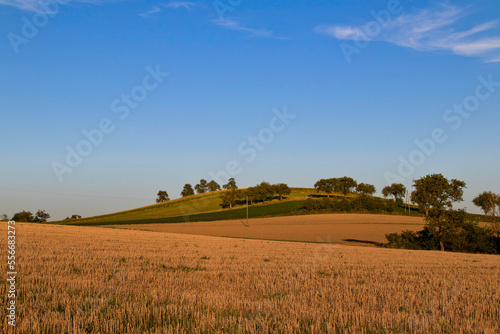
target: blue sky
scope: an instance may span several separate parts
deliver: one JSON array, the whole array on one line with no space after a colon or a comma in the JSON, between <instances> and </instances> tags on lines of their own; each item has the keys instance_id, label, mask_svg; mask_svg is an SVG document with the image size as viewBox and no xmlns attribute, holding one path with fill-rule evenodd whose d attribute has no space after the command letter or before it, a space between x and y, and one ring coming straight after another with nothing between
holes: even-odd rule
<instances>
[{"instance_id":1,"label":"blue sky","mask_svg":"<svg viewBox=\"0 0 500 334\"><path fill-rule=\"evenodd\" d=\"M468 186L461 206L478 213L470 200L485 189L500 193L499 165L500 47L500 3L496 1L354 1L279 1L258 3L244 0L198 1L62 1L0 0L0 112L2 116L0 194L0 213L11 215L18 211L44 209L56 220L76 213L85 217L152 204L160 188L176 199L185 184L229 173L242 188L265 181L310 187L320 178L351 176L361 182L373 183L379 191L392 180L411 186L413 180L430 173L443 173L446 177L464 180ZM70 150L79 156L67 159Z\"/></svg>"}]
</instances>

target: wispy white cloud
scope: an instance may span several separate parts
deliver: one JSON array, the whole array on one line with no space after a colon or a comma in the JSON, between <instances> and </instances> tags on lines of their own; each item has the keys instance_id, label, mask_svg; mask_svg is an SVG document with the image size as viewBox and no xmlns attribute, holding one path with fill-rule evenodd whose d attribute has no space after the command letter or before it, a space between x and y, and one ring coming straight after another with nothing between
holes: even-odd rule
<instances>
[{"instance_id":1,"label":"wispy white cloud","mask_svg":"<svg viewBox=\"0 0 500 334\"><path fill-rule=\"evenodd\" d=\"M158 13L162 10L158 7L155 7L149 11L144 13L140 13L139 15L145 18L146 18L153 14Z\"/></svg>"},{"instance_id":2,"label":"wispy white cloud","mask_svg":"<svg viewBox=\"0 0 500 334\"><path fill-rule=\"evenodd\" d=\"M50 1L30 0L0 0L0 5L4 5L8 6L15 7L22 10L36 12L47 12L47 7L43 6L43 4L49 5ZM98 4L106 1L107 0L100 1L102 0L67 0L59 2L54 0L59 5L64 4L68 4L72 2L75 3L85 3Z\"/></svg>"},{"instance_id":3,"label":"wispy white cloud","mask_svg":"<svg viewBox=\"0 0 500 334\"><path fill-rule=\"evenodd\" d=\"M382 41L392 43L400 46L412 48L421 51L448 50L458 55L480 57L489 62L500 61L500 34L493 32L494 28L498 27L498 22L494 21L479 24L465 30L457 27L466 15L463 10L454 6L443 5L437 9L432 10L428 9L410 14L403 14L394 18L382 27L379 33L371 34L367 29L367 25L357 26L326 25L316 27L315 31L342 40Z\"/></svg>"},{"instance_id":4,"label":"wispy white cloud","mask_svg":"<svg viewBox=\"0 0 500 334\"><path fill-rule=\"evenodd\" d=\"M254 28L249 28L243 25L239 22L233 19L225 18L221 18L213 21L216 25L229 30L239 31L247 33L253 36L260 37L272 38L283 39L274 35L274 33L270 30L262 28L258 29Z\"/></svg>"},{"instance_id":5,"label":"wispy white cloud","mask_svg":"<svg viewBox=\"0 0 500 334\"><path fill-rule=\"evenodd\" d=\"M193 2L181 1L183 2L172 2L165 4L161 4L160 6L171 9L183 9L190 10L194 7L198 5L197 4ZM160 7L156 6L151 10L147 12L139 14L141 16L145 18L157 13L162 12L162 10Z\"/></svg>"},{"instance_id":6,"label":"wispy white cloud","mask_svg":"<svg viewBox=\"0 0 500 334\"><path fill-rule=\"evenodd\" d=\"M181 8L189 10L196 6L197 4L193 2L184 1L180 1L178 2L171 2L165 5L165 7L169 8L173 8L176 9Z\"/></svg>"}]
</instances>

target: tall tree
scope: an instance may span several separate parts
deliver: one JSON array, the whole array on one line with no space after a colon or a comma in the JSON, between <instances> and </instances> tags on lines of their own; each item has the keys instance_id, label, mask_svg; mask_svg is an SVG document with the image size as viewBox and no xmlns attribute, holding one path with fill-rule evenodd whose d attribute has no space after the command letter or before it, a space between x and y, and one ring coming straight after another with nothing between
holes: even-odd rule
<instances>
[{"instance_id":1,"label":"tall tree","mask_svg":"<svg viewBox=\"0 0 500 334\"><path fill-rule=\"evenodd\" d=\"M210 192L211 190L211 192L221 190L221 188L219 184L213 180L211 181L207 184L208 189L209 189Z\"/></svg>"},{"instance_id":2,"label":"tall tree","mask_svg":"<svg viewBox=\"0 0 500 334\"><path fill-rule=\"evenodd\" d=\"M500 215L500 196L490 191L488 192L483 192L473 199L473 204L481 208L484 212L486 216L491 215L491 228L494 233L496 237L497 245L497 249L498 247L500 251L500 222L498 219L496 209L498 205L499 213Z\"/></svg>"},{"instance_id":3,"label":"tall tree","mask_svg":"<svg viewBox=\"0 0 500 334\"><path fill-rule=\"evenodd\" d=\"M496 215L496 211L497 201L498 195L495 194L490 191L487 192L485 191L474 198L472 202L475 206L479 207L483 210L485 215L490 215L494 217Z\"/></svg>"},{"instance_id":4,"label":"tall tree","mask_svg":"<svg viewBox=\"0 0 500 334\"><path fill-rule=\"evenodd\" d=\"M15 213L13 217L12 218L13 221L20 222L33 222L35 219L34 215L31 212L27 211L23 211L21 212Z\"/></svg>"},{"instance_id":5,"label":"tall tree","mask_svg":"<svg viewBox=\"0 0 500 334\"><path fill-rule=\"evenodd\" d=\"M228 205L231 210L232 208L234 203L238 200L239 196L239 191L238 191L235 189L231 189L228 191L226 191L222 193L221 197L223 204L226 208Z\"/></svg>"},{"instance_id":6,"label":"tall tree","mask_svg":"<svg viewBox=\"0 0 500 334\"><path fill-rule=\"evenodd\" d=\"M441 174L431 174L414 181L414 185L415 191L412 192L411 199L416 204L428 214L430 209L434 209L439 211L452 208L452 203L462 201L463 199L463 190L466 186L465 182L455 179L450 181Z\"/></svg>"},{"instance_id":7,"label":"tall tree","mask_svg":"<svg viewBox=\"0 0 500 334\"><path fill-rule=\"evenodd\" d=\"M36 222L47 222L47 220L51 217L50 214L46 213L45 210L38 210L35 217L33 221Z\"/></svg>"},{"instance_id":8,"label":"tall tree","mask_svg":"<svg viewBox=\"0 0 500 334\"><path fill-rule=\"evenodd\" d=\"M280 197L280 202L284 198L282 197L291 193L291 189L289 188L287 184L281 183L273 185L274 189L274 192L278 194Z\"/></svg>"},{"instance_id":9,"label":"tall tree","mask_svg":"<svg viewBox=\"0 0 500 334\"><path fill-rule=\"evenodd\" d=\"M229 179L227 184L223 185L223 188L227 190L228 189L230 189L235 190L239 188L237 186L234 178L231 178Z\"/></svg>"},{"instance_id":10,"label":"tall tree","mask_svg":"<svg viewBox=\"0 0 500 334\"><path fill-rule=\"evenodd\" d=\"M201 179L199 185L198 183L195 187L196 192L199 194L204 193L208 191L208 187L207 182L205 179Z\"/></svg>"},{"instance_id":11,"label":"tall tree","mask_svg":"<svg viewBox=\"0 0 500 334\"><path fill-rule=\"evenodd\" d=\"M356 186L356 192L363 195L373 195L376 191L376 190L375 186L370 184L361 183Z\"/></svg>"},{"instance_id":12,"label":"tall tree","mask_svg":"<svg viewBox=\"0 0 500 334\"><path fill-rule=\"evenodd\" d=\"M181 193L181 196L184 197L194 195L194 191L192 186L189 184L185 184L185 185Z\"/></svg>"},{"instance_id":13,"label":"tall tree","mask_svg":"<svg viewBox=\"0 0 500 334\"><path fill-rule=\"evenodd\" d=\"M384 197L394 196L394 199L397 203L398 198L402 198L401 199L405 196L406 192L406 187L402 184L398 183L394 183L389 186L387 186L382 189L382 193Z\"/></svg>"},{"instance_id":14,"label":"tall tree","mask_svg":"<svg viewBox=\"0 0 500 334\"><path fill-rule=\"evenodd\" d=\"M169 197L168 193L166 191L162 191L160 190L157 195L156 202L157 203L162 203L170 200Z\"/></svg>"},{"instance_id":15,"label":"tall tree","mask_svg":"<svg viewBox=\"0 0 500 334\"><path fill-rule=\"evenodd\" d=\"M334 191L342 193L345 197L348 193L351 193L353 189L357 186L357 183L353 178L345 176L343 177L334 179L333 185L334 187Z\"/></svg>"},{"instance_id":16,"label":"tall tree","mask_svg":"<svg viewBox=\"0 0 500 334\"><path fill-rule=\"evenodd\" d=\"M333 179L329 178L331 179L321 179L316 182L314 186L314 188L316 188L318 192L323 192L327 193L327 197L331 196L330 195L334 190L334 184Z\"/></svg>"},{"instance_id":17,"label":"tall tree","mask_svg":"<svg viewBox=\"0 0 500 334\"><path fill-rule=\"evenodd\" d=\"M255 187L250 187L242 191L242 197L246 199L247 196L248 198L250 206L251 204L252 206L253 202L257 200L259 196L258 191L259 190Z\"/></svg>"},{"instance_id":18,"label":"tall tree","mask_svg":"<svg viewBox=\"0 0 500 334\"><path fill-rule=\"evenodd\" d=\"M7 221L8 219L8 215L6 214L2 214L2 219L1 217L2 221Z\"/></svg>"},{"instance_id":19,"label":"tall tree","mask_svg":"<svg viewBox=\"0 0 500 334\"><path fill-rule=\"evenodd\" d=\"M264 203L267 198L271 198L274 196L275 192L275 188L268 182L261 182L257 187L260 198Z\"/></svg>"}]
</instances>

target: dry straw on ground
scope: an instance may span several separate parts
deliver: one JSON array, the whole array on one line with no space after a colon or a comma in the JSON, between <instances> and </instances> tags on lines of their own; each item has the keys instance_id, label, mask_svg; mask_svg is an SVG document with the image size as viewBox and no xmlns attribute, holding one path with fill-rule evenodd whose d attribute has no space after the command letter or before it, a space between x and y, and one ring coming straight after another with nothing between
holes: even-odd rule
<instances>
[{"instance_id":1,"label":"dry straw on ground","mask_svg":"<svg viewBox=\"0 0 500 334\"><path fill-rule=\"evenodd\" d=\"M233 239L151 232L64 226L17 224L19 265L17 333L406 333L497 333L500 326L500 258L496 256L380 249L376 248ZM6 260L6 227L2 223L0 256ZM0 332L7 332L6 309L1 307ZM0 302L6 306L6 283L0 287Z\"/></svg>"}]
</instances>

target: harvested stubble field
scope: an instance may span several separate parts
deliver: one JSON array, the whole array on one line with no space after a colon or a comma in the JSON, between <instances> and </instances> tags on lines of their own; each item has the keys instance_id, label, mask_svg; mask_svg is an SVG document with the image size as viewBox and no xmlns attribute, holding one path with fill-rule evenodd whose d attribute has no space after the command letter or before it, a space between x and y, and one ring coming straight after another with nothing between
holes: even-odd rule
<instances>
[{"instance_id":1,"label":"harvested stubble field","mask_svg":"<svg viewBox=\"0 0 500 334\"><path fill-rule=\"evenodd\" d=\"M151 224L119 225L111 226L118 228L135 229L162 232L201 235L258 239L315 242L327 242L357 244L373 244L387 242L384 236L388 233L399 233L405 230L417 231L422 229L425 223L423 217L391 215L357 214L320 214L314 215L292 216L250 219L248 227L243 224L247 221L237 220L229 220L209 222L197 222L170 224Z\"/></svg>"},{"instance_id":2,"label":"harvested stubble field","mask_svg":"<svg viewBox=\"0 0 500 334\"><path fill-rule=\"evenodd\" d=\"M350 246L237 239L87 227L17 224L18 284L18 314L17 333L403 333L497 333L500 326L500 260L498 256L398 250ZM6 258L6 225L2 224L0 257ZM5 307L0 307L1 332L8 332ZM0 295L1 304L6 305L6 283L2 280Z\"/></svg>"}]
</instances>

